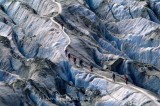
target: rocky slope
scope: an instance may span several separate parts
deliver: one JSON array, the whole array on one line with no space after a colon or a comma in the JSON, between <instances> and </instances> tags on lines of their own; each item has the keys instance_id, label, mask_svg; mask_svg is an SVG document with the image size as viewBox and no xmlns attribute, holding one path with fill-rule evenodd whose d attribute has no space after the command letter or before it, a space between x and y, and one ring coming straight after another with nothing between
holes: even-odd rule
<instances>
[{"instance_id":1,"label":"rocky slope","mask_svg":"<svg viewBox=\"0 0 160 106\"><path fill-rule=\"evenodd\" d=\"M159 38L160 26L160 0L0 0L0 82L0 106L95 106L160 106L160 52L159 46L160 42ZM129 84L125 84L124 74L129 77ZM116 82L113 82L112 77L113 71L116 75ZM93 71L92 73L88 67L93 66ZM78 64L83 59L83 65ZM73 58L76 58L76 63L73 62ZM71 53L71 58L66 57ZM67 54L64 52L67 50Z\"/></svg>"}]
</instances>

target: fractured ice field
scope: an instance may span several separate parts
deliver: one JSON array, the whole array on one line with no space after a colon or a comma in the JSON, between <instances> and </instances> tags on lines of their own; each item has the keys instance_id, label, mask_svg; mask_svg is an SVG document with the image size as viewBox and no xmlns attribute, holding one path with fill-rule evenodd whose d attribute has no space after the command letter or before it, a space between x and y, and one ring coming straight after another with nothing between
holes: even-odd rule
<instances>
[{"instance_id":1,"label":"fractured ice field","mask_svg":"<svg viewBox=\"0 0 160 106\"><path fill-rule=\"evenodd\" d=\"M0 106L160 106L160 0L0 0ZM125 83L126 80L125 75L128 79L128 84ZM113 79L113 72L115 75L115 83Z\"/></svg>"}]
</instances>

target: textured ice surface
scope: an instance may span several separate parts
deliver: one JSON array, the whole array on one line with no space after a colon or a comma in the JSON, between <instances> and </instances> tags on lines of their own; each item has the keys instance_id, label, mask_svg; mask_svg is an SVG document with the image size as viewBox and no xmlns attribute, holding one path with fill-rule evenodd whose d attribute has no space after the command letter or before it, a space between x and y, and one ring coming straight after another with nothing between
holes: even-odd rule
<instances>
[{"instance_id":1,"label":"textured ice surface","mask_svg":"<svg viewBox=\"0 0 160 106\"><path fill-rule=\"evenodd\" d=\"M160 9L159 0L149 0L145 1L139 0L0 0L0 84L0 106L24 106L92 106L125 106L131 104L138 106L159 106L160 85L160 52L159 28L160 30L159 9ZM124 75L127 74L129 79L129 84L125 85ZM116 75L116 82L112 82L112 74L114 71ZM65 49L72 55L69 60L65 54ZM89 68L92 64L93 68L93 72L91 72ZM79 65L80 60L83 60L83 66ZM73 63L73 58L76 57L76 64Z\"/></svg>"}]
</instances>

